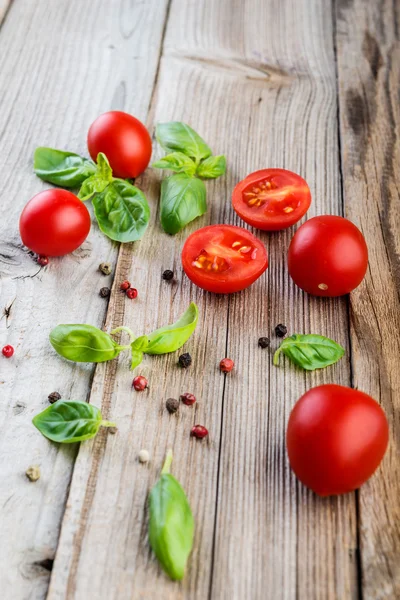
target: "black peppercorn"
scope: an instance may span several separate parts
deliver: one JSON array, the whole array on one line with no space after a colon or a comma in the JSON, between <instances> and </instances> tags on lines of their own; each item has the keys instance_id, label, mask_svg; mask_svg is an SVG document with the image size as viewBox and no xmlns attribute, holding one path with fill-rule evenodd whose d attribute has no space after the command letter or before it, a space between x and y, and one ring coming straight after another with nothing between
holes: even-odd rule
<instances>
[{"instance_id":1,"label":"black peppercorn","mask_svg":"<svg viewBox=\"0 0 400 600\"><path fill-rule=\"evenodd\" d=\"M52 392L48 397L49 402L52 404L61 399L61 395L57 392Z\"/></svg>"},{"instance_id":2,"label":"black peppercorn","mask_svg":"<svg viewBox=\"0 0 400 600\"><path fill-rule=\"evenodd\" d=\"M100 272L104 274L106 276L111 274L112 270L111 264L109 263L102 262L99 266L99 268Z\"/></svg>"},{"instance_id":3,"label":"black peppercorn","mask_svg":"<svg viewBox=\"0 0 400 600\"><path fill-rule=\"evenodd\" d=\"M110 288L106 287L102 287L104 288L101 288L99 293L102 298L106 298L110 296L111 291Z\"/></svg>"},{"instance_id":4,"label":"black peppercorn","mask_svg":"<svg viewBox=\"0 0 400 600\"><path fill-rule=\"evenodd\" d=\"M179 356L179 363L182 368L187 368L191 365L192 361L192 358L190 354L189 353L185 353Z\"/></svg>"},{"instance_id":5,"label":"black peppercorn","mask_svg":"<svg viewBox=\"0 0 400 600\"><path fill-rule=\"evenodd\" d=\"M286 326L282 324L278 324L275 328L275 332L278 337L283 338L287 333L287 328Z\"/></svg>"},{"instance_id":6,"label":"black peppercorn","mask_svg":"<svg viewBox=\"0 0 400 600\"><path fill-rule=\"evenodd\" d=\"M173 398L169 398L166 402L166 407L170 414L176 413L179 407L179 402L178 400Z\"/></svg>"},{"instance_id":7,"label":"black peppercorn","mask_svg":"<svg viewBox=\"0 0 400 600\"><path fill-rule=\"evenodd\" d=\"M260 337L258 341L258 345L259 347L264 349L268 347L270 344L270 339L267 337Z\"/></svg>"},{"instance_id":8,"label":"black peppercorn","mask_svg":"<svg viewBox=\"0 0 400 600\"><path fill-rule=\"evenodd\" d=\"M167 281L171 281L173 279L174 275L173 271L171 270L165 270L162 275L162 278Z\"/></svg>"}]
</instances>

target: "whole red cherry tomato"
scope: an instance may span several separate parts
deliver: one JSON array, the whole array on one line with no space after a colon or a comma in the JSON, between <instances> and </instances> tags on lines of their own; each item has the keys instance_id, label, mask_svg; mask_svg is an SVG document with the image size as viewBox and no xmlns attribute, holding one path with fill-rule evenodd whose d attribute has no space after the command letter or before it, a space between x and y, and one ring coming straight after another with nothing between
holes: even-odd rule
<instances>
[{"instance_id":1,"label":"whole red cherry tomato","mask_svg":"<svg viewBox=\"0 0 400 600\"><path fill-rule=\"evenodd\" d=\"M275 168L256 171L252 173L236 185L233 192L232 202L235 211L247 223L259 229L271 231L284 229L289 227L300 220L308 210L311 202L311 193L306 181L298 175L288 170Z\"/></svg>"},{"instance_id":2,"label":"whole red cherry tomato","mask_svg":"<svg viewBox=\"0 0 400 600\"><path fill-rule=\"evenodd\" d=\"M358 488L372 475L379 465L385 453L388 443L388 423L384 412L377 402L365 393L343 386L330 384L316 387L304 394L294 406L289 419L286 438L287 448L290 464L297 477L307 486L321 496L335 495L349 492Z\"/></svg>"},{"instance_id":3,"label":"whole red cherry tomato","mask_svg":"<svg viewBox=\"0 0 400 600\"><path fill-rule=\"evenodd\" d=\"M319 296L339 296L349 293L360 284L366 273L368 262L368 250L364 237L360 231L351 221L339 216L326 215L312 218L302 225L293 236L288 253L288 266L290 275L296 284L308 293Z\"/></svg>"},{"instance_id":4,"label":"whole red cherry tomato","mask_svg":"<svg viewBox=\"0 0 400 600\"><path fill-rule=\"evenodd\" d=\"M91 221L89 212L84 203L70 192L62 189L49 189L35 195L26 205L22 212L19 225L21 238L24 244L34 252L41 255L50 256L59 256L67 254L73 251L81 245L87 237L90 230Z\"/></svg>"},{"instance_id":5,"label":"whole red cherry tomato","mask_svg":"<svg viewBox=\"0 0 400 600\"><path fill-rule=\"evenodd\" d=\"M217 293L230 293L242 290L251 285L268 267L268 259L267 252L263 244L250 232L240 227L225 225L213 225L199 229L189 236L184 245L182 252L182 264L185 272L191 281L203 289Z\"/></svg>"},{"instance_id":6,"label":"whole red cherry tomato","mask_svg":"<svg viewBox=\"0 0 400 600\"><path fill-rule=\"evenodd\" d=\"M145 126L137 119L131 115L120 111L110 111L98 117L91 126L88 133L88 147L91 157L95 162L99 152L104 153L107 157L115 177L124 178L135 178L143 172L147 167L151 158L152 148L151 138Z\"/></svg>"}]
</instances>

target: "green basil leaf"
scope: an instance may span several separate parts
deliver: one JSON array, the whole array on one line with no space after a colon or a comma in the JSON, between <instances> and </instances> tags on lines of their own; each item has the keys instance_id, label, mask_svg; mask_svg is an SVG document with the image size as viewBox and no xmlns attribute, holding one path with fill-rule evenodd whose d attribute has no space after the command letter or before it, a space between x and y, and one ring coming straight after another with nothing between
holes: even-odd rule
<instances>
[{"instance_id":1,"label":"green basil leaf","mask_svg":"<svg viewBox=\"0 0 400 600\"><path fill-rule=\"evenodd\" d=\"M150 210L145 196L140 190L126 181L119 179L115 179L100 193L95 195L92 200L96 217L100 228L107 236L113 240L121 242L131 242L141 239L148 225L150 214Z\"/></svg>"},{"instance_id":2,"label":"green basil leaf","mask_svg":"<svg viewBox=\"0 0 400 600\"><path fill-rule=\"evenodd\" d=\"M95 193L102 193L108 185L113 181L112 171L107 158L103 153L99 153L97 160L97 172L83 182L78 194L78 198L84 201L88 200Z\"/></svg>"},{"instance_id":3,"label":"green basil leaf","mask_svg":"<svg viewBox=\"0 0 400 600\"><path fill-rule=\"evenodd\" d=\"M165 231L170 234L175 234L197 217L205 213L207 209L206 200L206 191L204 183L199 179L183 174L178 174L166 178L162 181L161 190L161 223Z\"/></svg>"},{"instance_id":4,"label":"green basil leaf","mask_svg":"<svg viewBox=\"0 0 400 600\"><path fill-rule=\"evenodd\" d=\"M77 362L91 362L96 363L103 362L114 359L120 352L124 348L120 346L113 340L109 334L93 326L84 324L63 324L56 327L50 332L50 342L58 354L69 360Z\"/></svg>"},{"instance_id":5,"label":"green basil leaf","mask_svg":"<svg viewBox=\"0 0 400 600\"><path fill-rule=\"evenodd\" d=\"M196 175L199 177L207 179L217 178L222 175L226 172L226 159L224 155L217 156L211 156L200 163L197 168Z\"/></svg>"},{"instance_id":6,"label":"green basil leaf","mask_svg":"<svg viewBox=\"0 0 400 600\"><path fill-rule=\"evenodd\" d=\"M143 352L139 350L136 350L132 348L131 355L131 370L135 369L138 365L140 365L143 359Z\"/></svg>"},{"instance_id":7,"label":"green basil leaf","mask_svg":"<svg viewBox=\"0 0 400 600\"><path fill-rule=\"evenodd\" d=\"M194 533L194 518L187 497L181 485L169 472L172 456L171 450L167 456L160 478L151 491L149 497L149 542L162 568L172 580L179 580L183 579L188 558L192 549Z\"/></svg>"},{"instance_id":8,"label":"green basil leaf","mask_svg":"<svg viewBox=\"0 0 400 600\"><path fill-rule=\"evenodd\" d=\"M96 407L85 402L77 401L69 401L59 400L34 417L32 422L39 431L46 437L54 442L65 443L71 443L86 440L95 436L101 426L111 427L116 425L108 421L103 421L100 410Z\"/></svg>"},{"instance_id":9,"label":"green basil leaf","mask_svg":"<svg viewBox=\"0 0 400 600\"><path fill-rule=\"evenodd\" d=\"M141 336L132 342L131 347L131 368L132 370L142 362L143 358L143 354L148 345L148 341L147 336Z\"/></svg>"},{"instance_id":10,"label":"green basil leaf","mask_svg":"<svg viewBox=\"0 0 400 600\"><path fill-rule=\"evenodd\" d=\"M197 162L211 155L212 151L202 138L188 125L183 122L173 122L158 124L156 128L156 137L158 142L165 150L181 152L192 158Z\"/></svg>"},{"instance_id":11,"label":"green basil leaf","mask_svg":"<svg viewBox=\"0 0 400 600\"><path fill-rule=\"evenodd\" d=\"M111 167L107 158L104 153L100 152L97 157L97 171L96 175L97 175L99 179L106 181L110 183L113 179Z\"/></svg>"},{"instance_id":12,"label":"green basil leaf","mask_svg":"<svg viewBox=\"0 0 400 600\"><path fill-rule=\"evenodd\" d=\"M96 166L93 162L74 153L43 147L39 147L35 149L34 158L34 171L41 179L50 183L66 188L74 188L80 186L87 178L96 173Z\"/></svg>"},{"instance_id":13,"label":"green basil leaf","mask_svg":"<svg viewBox=\"0 0 400 600\"><path fill-rule=\"evenodd\" d=\"M193 160L182 152L173 152L152 164L153 168L168 169L178 173L182 172L188 174L189 176L193 176L196 170L196 165Z\"/></svg>"},{"instance_id":14,"label":"green basil leaf","mask_svg":"<svg viewBox=\"0 0 400 600\"><path fill-rule=\"evenodd\" d=\"M171 353L182 347L186 341L190 338L196 327L198 320L198 309L196 304L192 302L189 307L176 323L160 328L147 336L148 344L144 351L148 355Z\"/></svg>"},{"instance_id":15,"label":"green basil leaf","mask_svg":"<svg viewBox=\"0 0 400 600\"><path fill-rule=\"evenodd\" d=\"M274 363L277 367L279 363L279 356L282 351L292 362L306 370L313 370L326 367L337 362L343 356L345 352L344 348L332 340L321 335L311 334L304 335L300 334L296 334L284 339L274 356Z\"/></svg>"}]
</instances>

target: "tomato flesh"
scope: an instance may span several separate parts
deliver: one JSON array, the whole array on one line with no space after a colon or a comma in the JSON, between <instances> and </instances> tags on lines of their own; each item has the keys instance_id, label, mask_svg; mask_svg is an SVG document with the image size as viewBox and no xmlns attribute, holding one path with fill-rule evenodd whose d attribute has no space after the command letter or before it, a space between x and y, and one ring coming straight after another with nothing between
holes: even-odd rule
<instances>
[{"instance_id":1,"label":"tomato flesh","mask_svg":"<svg viewBox=\"0 0 400 600\"><path fill-rule=\"evenodd\" d=\"M289 227L300 220L308 210L311 202L311 193L306 181L298 175L285 169L264 169L252 173L235 186L232 200L234 209L243 220L254 227L264 230L271 231L284 229Z\"/></svg>"},{"instance_id":2,"label":"tomato flesh","mask_svg":"<svg viewBox=\"0 0 400 600\"><path fill-rule=\"evenodd\" d=\"M291 277L300 288L313 295L334 297L349 293L359 285L364 277L368 266L368 250L363 235L353 223L343 217L328 215L312 218L302 225L293 236L288 253L288 266Z\"/></svg>"},{"instance_id":3,"label":"tomato flesh","mask_svg":"<svg viewBox=\"0 0 400 600\"><path fill-rule=\"evenodd\" d=\"M103 152L107 157L115 177L124 178L135 178L143 172L147 167L151 158L152 148L151 138L145 126L137 119L131 115L120 111L110 111L98 117L91 126L88 133L88 148L93 161L97 160L98 153Z\"/></svg>"},{"instance_id":4,"label":"tomato flesh","mask_svg":"<svg viewBox=\"0 0 400 600\"><path fill-rule=\"evenodd\" d=\"M84 203L69 191L61 189L49 189L35 195L26 205L20 217L20 233L23 243L35 253L46 256L59 256L67 254L75 250L84 242L90 230L91 223L90 214Z\"/></svg>"},{"instance_id":5,"label":"tomato flesh","mask_svg":"<svg viewBox=\"0 0 400 600\"><path fill-rule=\"evenodd\" d=\"M191 281L205 290L217 293L230 293L242 290L251 285L268 267L268 259L267 252L263 244L251 233L240 227L224 225L214 225L197 230L186 240L182 253L182 264L185 272Z\"/></svg>"},{"instance_id":6,"label":"tomato flesh","mask_svg":"<svg viewBox=\"0 0 400 600\"><path fill-rule=\"evenodd\" d=\"M300 481L321 496L343 494L359 488L375 471L383 458L388 444L389 430L386 416L379 404L365 393L343 386L329 384L319 386L310 390L300 398L294 407L289 418L286 439L288 455L291 467Z\"/></svg>"}]
</instances>

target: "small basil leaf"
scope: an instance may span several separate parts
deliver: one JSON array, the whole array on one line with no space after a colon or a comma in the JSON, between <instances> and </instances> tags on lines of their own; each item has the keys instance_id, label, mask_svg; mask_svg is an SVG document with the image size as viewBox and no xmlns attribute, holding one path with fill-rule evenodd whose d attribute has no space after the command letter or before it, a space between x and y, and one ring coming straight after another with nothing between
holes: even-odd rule
<instances>
[{"instance_id":1,"label":"small basil leaf","mask_svg":"<svg viewBox=\"0 0 400 600\"><path fill-rule=\"evenodd\" d=\"M282 351L292 362L306 370L313 370L326 367L337 362L343 356L345 352L344 348L332 340L323 336L314 334L303 335L301 334L296 334L284 339L274 356L274 363L277 367L279 363L279 356Z\"/></svg>"},{"instance_id":2,"label":"small basil leaf","mask_svg":"<svg viewBox=\"0 0 400 600\"><path fill-rule=\"evenodd\" d=\"M190 176L194 175L196 169L196 165L193 160L182 152L173 152L152 164L153 168L168 169L178 173L182 172L187 174Z\"/></svg>"},{"instance_id":3,"label":"small basil leaf","mask_svg":"<svg viewBox=\"0 0 400 600\"><path fill-rule=\"evenodd\" d=\"M161 186L161 223L165 231L170 234L175 234L197 217L205 213L207 209L206 200L206 191L204 183L199 179L183 174L177 174L164 179Z\"/></svg>"},{"instance_id":4,"label":"small basil leaf","mask_svg":"<svg viewBox=\"0 0 400 600\"><path fill-rule=\"evenodd\" d=\"M93 326L84 324L69 324L67 325L59 325L52 330L50 334L50 342L58 354L69 360L77 362L91 362L96 363L103 362L114 359L119 354L122 349L107 333Z\"/></svg>"},{"instance_id":5,"label":"small basil leaf","mask_svg":"<svg viewBox=\"0 0 400 600\"><path fill-rule=\"evenodd\" d=\"M222 175L226 172L226 159L224 155L217 156L211 156L200 163L195 174L199 177L207 179L217 178Z\"/></svg>"},{"instance_id":6,"label":"small basil leaf","mask_svg":"<svg viewBox=\"0 0 400 600\"><path fill-rule=\"evenodd\" d=\"M100 152L97 157L97 172L96 174L100 180L101 179L110 183L113 179L112 174L112 170L108 160L105 154Z\"/></svg>"},{"instance_id":7,"label":"small basil leaf","mask_svg":"<svg viewBox=\"0 0 400 600\"><path fill-rule=\"evenodd\" d=\"M74 153L43 147L39 147L35 149L34 158L34 171L41 179L50 183L67 188L74 188L80 186L85 180L96 172L96 167L93 162Z\"/></svg>"},{"instance_id":8,"label":"small basil leaf","mask_svg":"<svg viewBox=\"0 0 400 600\"><path fill-rule=\"evenodd\" d=\"M136 349L132 348L131 353L131 370L135 369L142 362L143 358L143 352L139 350L134 350Z\"/></svg>"},{"instance_id":9,"label":"small basil leaf","mask_svg":"<svg viewBox=\"0 0 400 600\"><path fill-rule=\"evenodd\" d=\"M97 169L96 173L84 181L78 193L78 198L84 201L88 200L94 193L102 193L108 185L113 181L112 171L107 158L103 153L99 153L97 159Z\"/></svg>"},{"instance_id":10,"label":"small basil leaf","mask_svg":"<svg viewBox=\"0 0 400 600\"><path fill-rule=\"evenodd\" d=\"M107 421L103 421L100 410L96 407L85 402L59 400L34 417L32 422L38 430L46 437L54 442L65 443L71 443L86 440L95 436L101 426L115 426L115 424Z\"/></svg>"},{"instance_id":11,"label":"small basil leaf","mask_svg":"<svg viewBox=\"0 0 400 600\"><path fill-rule=\"evenodd\" d=\"M96 217L100 228L107 236L113 240L121 242L131 242L141 239L148 225L150 214L150 210L146 199L143 193L137 188L126 181L119 179L114 179L105 189L104 191L94 196L92 201Z\"/></svg>"},{"instance_id":12,"label":"small basil leaf","mask_svg":"<svg viewBox=\"0 0 400 600\"><path fill-rule=\"evenodd\" d=\"M181 485L169 472L170 465L172 460L172 453L169 452L159 480L152 489L149 495L149 509L150 513L149 524L149 542L162 568L172 580L179 580L183 579L188 558L192 549L194 533L194 518L187 497Z\"/></svg>"},{"instance_id":13,"label":"small basil leaf","mask_svg":"<svg viewBox=\"0 0 400 600\"><path fill-rule=\"evenodd\" d=\"M206 158L212 154L212 151L202 138L188 125L183 122L173 122L158 124L156 128L156 137L158 142L165 150L181 152L194 159L198 162L202 159Z\"/></svg>"},{"instance_id":14,"label":"small basil leaf","mask_svg":"<svg viewBox=\"0 0 400 600\"><path fill-rule=\"evenodd\" d=\"M148 337L146 336L141 336L133 341L131 344L132 349L136 350L140 350L145 352L147 347L148 347Z\"/></svg>"},{"instance_id":15,"label":"small basil leaf","mask_svg":"<svg viewBox=\"0 0 400 600\"><path fill-rule=\"evenodd\" d=\"M198 309L196 303L191 303L187 310L176 323L158 329L146 337L148 340L148 345L144 352L151 355L158 354L163 354L173 352L181 348L190 337L195 330L198 320Z\"/></svg>"}]
</instances>

